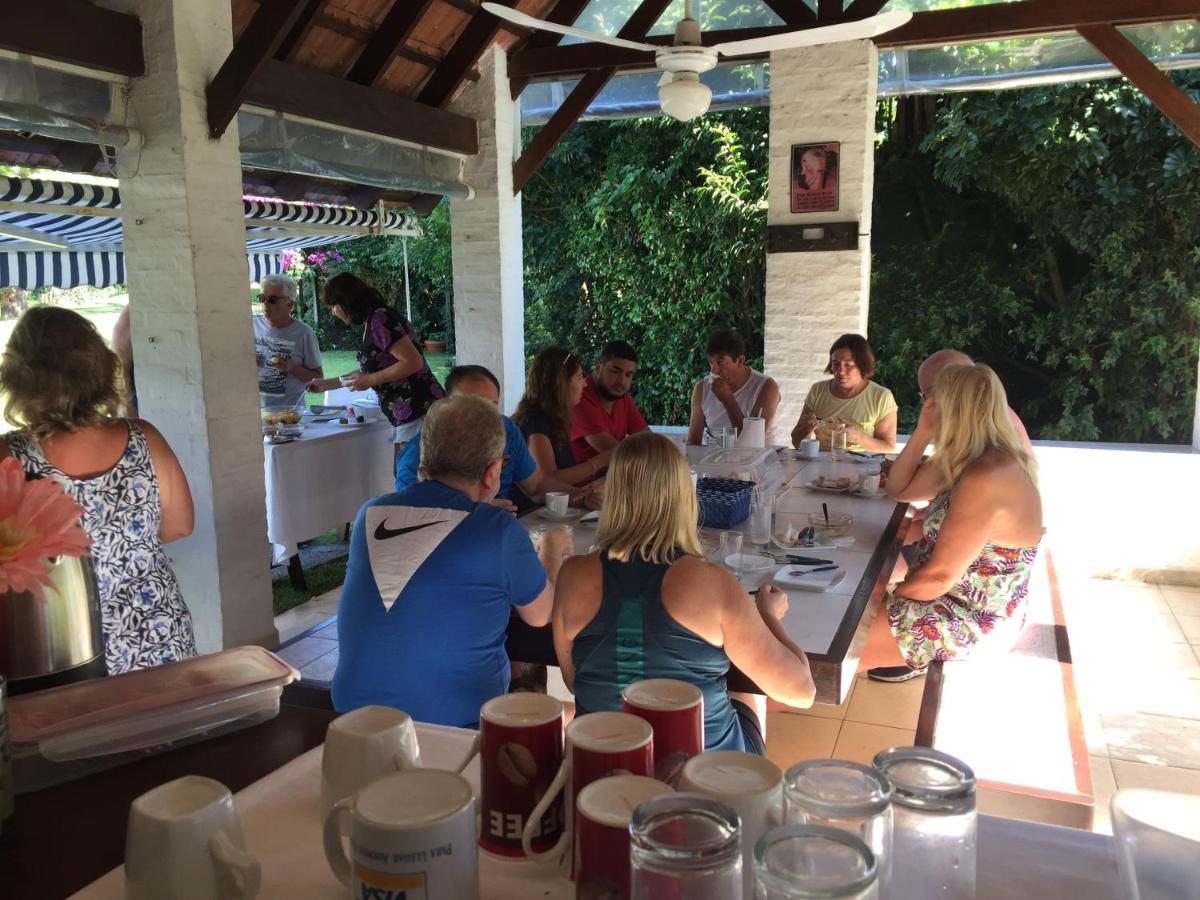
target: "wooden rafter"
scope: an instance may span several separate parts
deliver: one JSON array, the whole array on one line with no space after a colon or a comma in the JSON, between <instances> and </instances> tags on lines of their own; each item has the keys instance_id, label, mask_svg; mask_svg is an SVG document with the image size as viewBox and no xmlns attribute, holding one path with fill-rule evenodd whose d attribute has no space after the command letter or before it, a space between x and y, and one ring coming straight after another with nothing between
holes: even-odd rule
<instances>
[{"instance_id":1,"label":"wooden rafter","mask_svg":"<svg viewBox=\"0 0 1200 900\"><path fill-rule=\"evenodd\" d=\"M441 2L471 16L480 12L480 3L473 0L441 0ZM498 24L499 30L508 32L522 38L527 36L528 30L522 26L501 19Z\"/></svg>"},{"instance_id":2,"label":"wooden rafter","mask_svg":"<svg viewBox=\"0 0 1200 900\"><path fill-rule=\"evenodd\" d=\"M219 138L236 115L256 74L263 65L269 61L306 9L306 0L266 0L258 8L238 39L232 50L206 89L210 138Z\"/></svg>"},{"instance_id":3,"label":"wooden rafter","mask_svg":"<svg viewBox=\"0 0 1200 900\"><path fill-rule=\"evenodd\" d=\"M273 182L271 186L278 197L290 201L296 201L303 200L313 183L314 179L305 175L288 173L282 175Z\"/></svg>"},{"instance_id":4,"label":"wooden rafter","mask_svg":"<svg viewBox=\"0 0 1200 900\"><path fill-rule=\"evenodd\" d=\"M810 8L801 0L763 0L764 4L789 26L812 24L817 18Z\"/></svg>"},{"instance_id":5,"label":"wooden rafter","mask_svg":"<svg viewBox=\"0 0 1200 900\"><path fill-rule=\"evenodd\" d=\"M308 0L299 18L289 31L277 49L275 55L277 59L288 61L293 59L298 49L315 26L325 7L327 0Z\"/></svg>"},{"instance_id":6,"label":"wooden rafter","mask_svg":"<svg viewBox=\"0 0 1200 900\"><path fill-rule=\"evenodd\" d=\"M255 78L246 91L245 102L321 122L469 155L478 152L476 122L471 118L442 110L381 90L360 85L298 65L269 60L262 64Z\"/></svg>"},{"instance_id":7,"label":"wooden rafter","mask_svg":"<svg viewBox=\"0 0 1200 900\"><path fill-rule=\"evenodd\" d=\"M884 6L888 4L889 0L852 0L845 11L844 18L850 20L858 20L871 17L881 12Z\"/></svg>"},{"instance_id":8,"label":"wooden rafter","mask_svg":"<svg viewBox=\"0 0 1200 900\"><path fill-rule=\"evenodd\" d=\"M1115 27L1111 25L1080 26L1077 31L1101 53L1132 83L1195 145L1200 147L1200 107L1179 87Z\"/></svg>"},{"instance_id":9,"label":"wooden rafter","mask_svg":"<svg viewBox=\"0 0 1200 900\"><path fill-rule=\"evenodd\" d=\"M817 20L821 23L832 23L842 20L843 16L843 4L842 0L817 0Z\"/></svg>"},{"instance_id":10,"label":"wooden rafter","mask_svg":"<svg viewBox=\"0 0 1200 900\"><path fill-rule=\"evenodd\" d=\"M103 153L98 145L92 144L68 142L61 145L55 150L55 155L66 170L74 172L91 173L103 159Z\"/></svg>"},{"instance_id":11,"label":"wooden rafter","mask_svg":"<svg viewBox=\"0 0 1200 900\"><path fill-rule=\"evenodd\" d=\"M369 42L362 51L347 76L350 81L366 85L375 85L395 57L397 50L403 46L434 0L396 0Z\"/></svg>"},{"instance_id":12,"label":"wooden rafter","mask_svg":"<svg viewBox=\"0 0 1200 900\"><path fill-rule=\"evenodd\" d=\"M548 15L544 17L547 21L562 25L573 25L590 0L559 0ZM523 49L543 49L557 46L563 37L557 33L546 31L536 31L525 41L518 45ZM510 70L510 86L512 98L516 99L527 84L529 79L512 77Z\"/></svg>"},{"instance_id":13,"label":"wooden rafter","mask_svg":"<svg viewBox=\"0 0 1200 900\"><path fill-rule=\"evenodd\" d=\"M616 68L607 68L588 73L533 138L513 166L514 193L519 193L548 156L616 72ZM642 40L669 5L670 0L644 0L618 33L618 37L629 40Z\"/></svg>"},{"instance_id":14,"label":"wooden rafter","mask_svg":"<svg viewBox=\"0 0 1200 900\"><path fill-rule=\"evenodd\" d=\"M11 2L3 4L3 22L0 26L0 48L131 77L145 75L141 22L138 17L98 7L82 0L41 0L41 2Z\"/></svg>"},{"instance_id":15,"label":"wooden rafter","mask_svg":"<svg viewBox=\"0 0 1200 900\"><path fill-rule=\"evenodd\" d=\"M433 107L440 107L451 98L467 74L499 31L501 18L480 10L468 23L440 64L434 71L418 95L417 102ZM515 6L516 0L496 0L504 5Z\"/></svg>"},{"instance_id":16,"label":"wooden rafter","mask_svg":"<svg viewBox=\"0 0 1200 900\"><path fill-rule=\"evenodd\" d=\"M349 205L364 209L373 208L383 196L388 192L384 189L366 185L361 185L354 188L347 196L346 201Z\"/></svg>"},{"instance_id":17,"label":"wooden rafter","mask_svg":"<svg viewBox=\"0 0 1200 900\"><path fill-rule=\"evenodd\" d=\"M429 214L442 201L442 196L438 194L422 193L418 193L409 198L407 202L412 210L417 213L423 215Z\"/></svg>"}]
</instances>

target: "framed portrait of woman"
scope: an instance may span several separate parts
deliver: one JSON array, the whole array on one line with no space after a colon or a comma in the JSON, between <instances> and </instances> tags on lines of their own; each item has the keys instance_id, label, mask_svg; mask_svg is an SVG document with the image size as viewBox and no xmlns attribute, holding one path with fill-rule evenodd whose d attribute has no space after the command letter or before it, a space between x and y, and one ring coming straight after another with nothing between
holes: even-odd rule
<instances>
[{"instance_id":1,"label":"framed portrait of woman","mask_svg":"<svg viewBox=\"0 0 1200 900\"><path fill-rule=\"evenodd\" d=\"M791 160L791 213L797 213L835 211L839 209L839 180L840 142L793 145Z\"/></svg>"}]
</instances>

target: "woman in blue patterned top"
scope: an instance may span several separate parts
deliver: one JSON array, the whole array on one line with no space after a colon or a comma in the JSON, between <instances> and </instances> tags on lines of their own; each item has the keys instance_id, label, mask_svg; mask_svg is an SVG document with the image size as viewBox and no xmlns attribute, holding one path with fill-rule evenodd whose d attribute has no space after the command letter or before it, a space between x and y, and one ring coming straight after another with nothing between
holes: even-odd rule
<instances>
[{"instance_id":1,"label":"woman in blue patterned top","mask_svg":"<svg viewBox=\"0 0 1200 900\"><path fill-rule=\"evenodd\" d=\"M187 536L193 529L193 504L186 476L167 442L155 427L142 420L117 418L122 366L89 321L69 310L41 306L24 313L13 332L0 365L0 388L9 395L5 418L19 430L5 434L0 456L11 455L20 461L28 478L47 477L59 482L84 510L83 526L92 542L92 559L99 588L107 670L112 675L196 656L191 617L162 544Z\"/></svg>"},{"instance_id":2,"label":"woman in blue patterned top","mask_svg":"<svg viewBox=\"0 0 1200 900\"><path fill-rule=\"evenodd\" d=\"M419 434L422 419L430 405L445 394L414 342L412 325L394 309L390 308L375 289L350 273L342 273L327 281L321 298L339 320L348 325L363 327L358 355L360 370L346 386L353 392L374 388L379 398L381 410L395 428L394 442L401 445ZM337 378L310 381L308 390L315 392L338 388L341 383Z\"/></svg>"},{"instance_id":3,"label":"woman in blue patterned top","mask_svg":"<svg viewBox=\"0 0 1200 900\"><path fill-rule=\"evenodd\" d=\"M567 687L576 695L576 715L620 708L620 692L631 682L649 678L671 678L695 684L703 693L705 750L726 749L765 753L764 730L752 697L728 693L725 676L732 662L775 700L800 708L812 705L815 690L805 654L788 636L780 621L787 608L787 594L765 584L754 599L725 568L705 561L697 530L697 504L686 459L665 436L644 432L626 437L613 454L596 540L596 552L564 562L556 586L552 623L556 655Z\"/></svg>"}]
</instances>

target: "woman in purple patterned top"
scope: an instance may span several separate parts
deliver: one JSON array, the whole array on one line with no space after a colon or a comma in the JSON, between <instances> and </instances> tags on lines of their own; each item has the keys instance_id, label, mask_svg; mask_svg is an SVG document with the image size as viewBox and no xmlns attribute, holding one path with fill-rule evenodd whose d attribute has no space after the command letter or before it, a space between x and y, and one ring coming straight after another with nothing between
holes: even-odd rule
<instances>
[{"instance_id":1,"label":"woman in purple patterned top","mask_svg":"<svg viewBox=\"0 0 1200 900\"><path fill-rule=\"evenodd\" d=\"M348 325L362 325L362 335L358 355L360 370L345 386L354 392L374 388L380 400L381 410L395 428L395 443L404 443L419 432L421 420L429 406L444 395L443 389L414 343L412 326L402 315L388 306L376 290L352 274L342 273L329 280L322 293L322 300L337 318ZM311 381L307 389L314 392L334 389L342 385L338 378Z\"/></svg>"}]
</instances>

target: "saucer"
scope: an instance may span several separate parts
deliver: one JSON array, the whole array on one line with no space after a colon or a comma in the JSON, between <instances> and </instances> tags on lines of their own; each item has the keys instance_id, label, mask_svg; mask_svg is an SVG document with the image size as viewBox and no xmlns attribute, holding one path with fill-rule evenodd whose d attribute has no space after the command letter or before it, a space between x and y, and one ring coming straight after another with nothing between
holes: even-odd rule
<instances>
[{"instance_id":1,"label":"saucer","mask_svg":"<svg viewBox=\"0 0 1200 900\"><path fill-rule=\"evenodd\" d=\"M844 493L852 490L852 485L848 485L844 487L840 487L836 485L829 485L819 484L813 481L805 482L805 487L812 490L833 493Z\"/></svg>"},{"instance_id":2,"label":"saucer","mask_svg":"<svg viewBox=\"0 0 1200 900\"><path fill-rule=\"evenodd\" d=\"M550 521L564 522L573 520L580 517L580 510L568 507L567 512L560 516L553 515L547 507L541 507L537 513L539 517Z\"/></svg>"},{"instance_id":3,"label":"saucer","mask_svg":"<svg viewBox=\"0 0 1200 900\"><path fill-rule=\"evenodd\" d=\"M760 571L779 565L772 557L753 553L742 553L740 554L732 554L724 559L725 567L731 570L738 569L744 574ZM735 561L740 556L740 566L735 565Z\"/></svg>"},{"instance_id":4,"label":"saucer","mask_svg":"<svg viewBox=\"0 0 1200 900\"><path fill-rule=\"evenodd\" d=\"M856 487L851 490L851 493L863 499L879 499L886 498L888 495L886 489L881 488L874 492L866 492L861 489Z\"/></svg>"}]
</instances>

